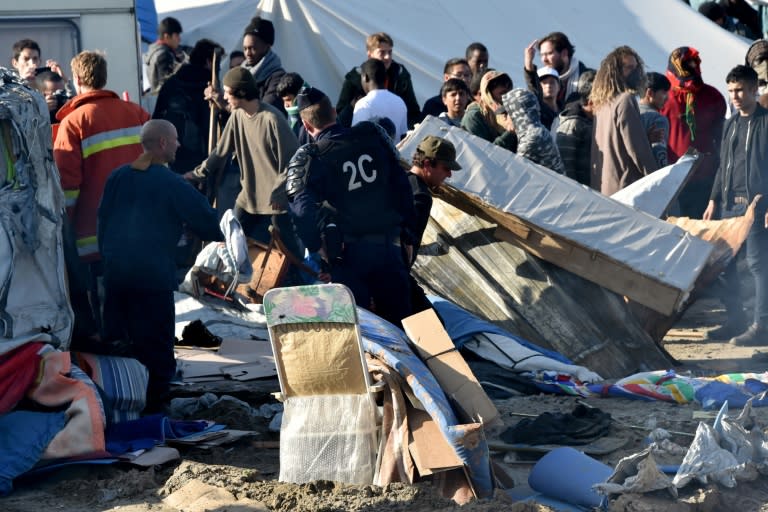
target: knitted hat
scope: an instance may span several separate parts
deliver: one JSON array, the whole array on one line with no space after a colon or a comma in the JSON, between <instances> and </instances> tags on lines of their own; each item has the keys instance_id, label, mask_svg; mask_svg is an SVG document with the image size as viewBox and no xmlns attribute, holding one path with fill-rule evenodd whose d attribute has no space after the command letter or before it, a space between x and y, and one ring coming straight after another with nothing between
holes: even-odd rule
<instances>
[{"instance_id":1,"label":"knitted hat","mask_svg":"<svg viewBox=\"0 0 768 512\"><path fill-rule=\"evenodd\" d=\"M260 38L265 43L271 46L274 44L275 34L274 26L271 21L257 16L253 18L245 30L245 35L254 35Z\"/></svg>"},{"instance_id":2,"label":"knitted hat","mask_svg":"<svg viewBox=\"0 0 768 512\"><path fill-rule=\"evenodd\" d=\"M246 96L258 96L258 91L255 82L251 73L246 69L242 67L236 67L229 70L225 75L223 79L223 85L228 87L233 90L243 91Z\"/></svg>"}]
</instances>

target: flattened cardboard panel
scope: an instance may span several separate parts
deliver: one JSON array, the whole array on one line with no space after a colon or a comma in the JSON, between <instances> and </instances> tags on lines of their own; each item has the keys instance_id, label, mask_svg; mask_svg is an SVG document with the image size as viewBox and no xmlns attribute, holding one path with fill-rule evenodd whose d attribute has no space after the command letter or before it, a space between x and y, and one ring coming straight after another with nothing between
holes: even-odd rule
<instances>
[{"instance_id":1,"label":"flattened cardboard panel","mask_svg":"<svg viewBox=\"0 0 768 512\"><path fill-rule=\"evenodd\" d=\"M331 322L318 322L309 324L283 324L272 327L275 357L285 397L316 395L347 394L360 394L367 393L367 381L362 362L360 346L357 339L357 332L354 325Z\"/></svg>"},{"instance_id":2,"label":"flattened cardboard panel","mask_svg":"<svg viewBox=\"0 0 768 512\"><path fill-rule=\"evenodd\" d=\"M426 476L441 471L463 467L463 463L456 454L454 449L447 441L429 414L414 408L408 408L408 423L410 432L409 451L421 476Z\"/></svg>"},{"instance_id":3,"label":"flattened cardboard panel","mask_svg":"<svg viewBox=\"0 0 768 512\"><path fill-rule=\"evenodd\" d=\"M457 414L464 423L482 422L488 425L498 418L498 411L484 391L464 359L458 351L433 310L429 309L406 318L402 322L405 332L417 347L418 354L432 372L448 398L455 404Z\"/></svg>"}]
</instances>

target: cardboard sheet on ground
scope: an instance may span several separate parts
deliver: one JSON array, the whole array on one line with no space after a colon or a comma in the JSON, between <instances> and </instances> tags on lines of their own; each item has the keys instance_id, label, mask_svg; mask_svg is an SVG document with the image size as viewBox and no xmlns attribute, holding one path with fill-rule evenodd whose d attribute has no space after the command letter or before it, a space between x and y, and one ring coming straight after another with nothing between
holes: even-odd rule
<instances>
[{"instance_id":1,"label":"cardboard sheet on ground","mask_svg":"<svg viewBox=\"0 0 768 512\"><path fill-rule=\"evenodd\" d=\"M659 312L669 314L680 308L705 265L713 247L680 228L624 205L578 183L459 129L450 127L437 118L429 117L400 145L401 156L409 161L419 142L428 134L440 136L452 141L457 150L457 159L464 169L453 174L443 192L443 199L471 214L479 215L504 228L497 235L552 263Z\"/></svg>"},{"instance_id":2,"label":"cardboard sheet on ground","mask_svg":"<svg viewBox=\"0 0 768 512\"><path fill-rule=\"evenodd\" d=\"M222 344L218 350L192 349L176 348L177 364L181 371L183 382L202 382L226 379L245 380L275 376L276 372L264 316L259 305L252 305L251 311L240 311L224 305L219 301L202 297L198 299L184 293L175 293L176 327L176 336L181 339L184 326L199 318L212 334L223 338Z\"/></svg>"},{"instance_id":3,"label":"cardboard sheet on ground","mask_svg":"<svg viewBox=\"0 0 768 512\"><path fill-rule=\"evenodd\" d=\"M238 380L246 380L273 376L277 373L271 347L268 342L260 340L248 340L224 339L218 351L198 349L176 349L177 365L185 382L231 378Z\"/></svg>"}]
</instances>

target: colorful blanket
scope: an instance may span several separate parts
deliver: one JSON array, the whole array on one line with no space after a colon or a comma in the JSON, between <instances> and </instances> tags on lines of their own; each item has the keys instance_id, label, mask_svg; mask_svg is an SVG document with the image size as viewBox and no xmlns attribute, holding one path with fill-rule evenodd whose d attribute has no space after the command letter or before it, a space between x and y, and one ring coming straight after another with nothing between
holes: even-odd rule
<instances>
[{"instance_id":1,"label":"colorful blanket","mask_svg":"<svg viewBox=\"0 0 768 512\"><path fill-rule=\"evenodd\" d=\"M56 459L94 453L103 453L105 449L104 431L105 427L105 415L95 385L78 367L72 364L68 352L51 351L44 354L41 363L39 376L27 394L28 398L46 407L66 407L67 422L63 429L53 438L43 455L43 459Z\"/></svg>"},{"instance_id":2,"label":"colorful blanket","mask_svg":"<svg viewBox=\"0 0 768 512\"><path fill-rule=\"evenodd\" d=\"M30 342L14 349L0 356L0 414L5 414L12 410L23 397L36 378L41 358L40 352L46 345L40 342Z\"/></svg>"},{"instance_id":3,"label":"colorful blanket","mask_svg":"<svg viewBox=\"0 0 768 512\"><path fill-rule=\"evenodd\" d=\"M576 380L568 375L563 375L552 372L540 372L535 375L533 382L541 390L550 393L586 397L620 397L645 400L658 400L683 404L695 401L701 403L704 409L713 409L721 407L726 400L730 406L741 407L752 397L754 406L768 406L768 373L739 373L725 374L713 377L689 377L679 375L673 370L638 373L619 380L613 384L586 384Z\"/></svg>"},{"instance_id":4,"label":"colorful blanket","mask_svg":"<svg viewBox=\"0 0 768 512\"><path fill-rule=\"evenodd\" d=\"M148 373L145 367L136 359L72 352L72 361L85 371L99 389L104 405L106 416L107 425L138 419L146 404L146 393L148 381Z\"/></svg>"}]
</instances>

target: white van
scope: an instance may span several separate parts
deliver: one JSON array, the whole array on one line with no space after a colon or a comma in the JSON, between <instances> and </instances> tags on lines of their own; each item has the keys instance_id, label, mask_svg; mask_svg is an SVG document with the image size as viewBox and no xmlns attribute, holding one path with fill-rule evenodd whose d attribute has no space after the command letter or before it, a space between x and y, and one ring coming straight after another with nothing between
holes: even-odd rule
<instances>
[{"instance_id":1,"label":"white van","mask_svg":"<svg viewBox=\"0 0 768 512\"><path fill-rule=\"evenodd\" d=\"M48 59L56 60L71 80L70 62L73 56L83 50L97 50L105 52L108 65L108 80L106 88L114 91L119 95L127 94L131 101L141 103L142 82L139 28L137 24L134 0L20 0L16 2L3 2L0 6L0 65L11 68L12 46L18 40L28 38L37 42L41 48L41 66Z\"/></svg>"}]
</instances>

